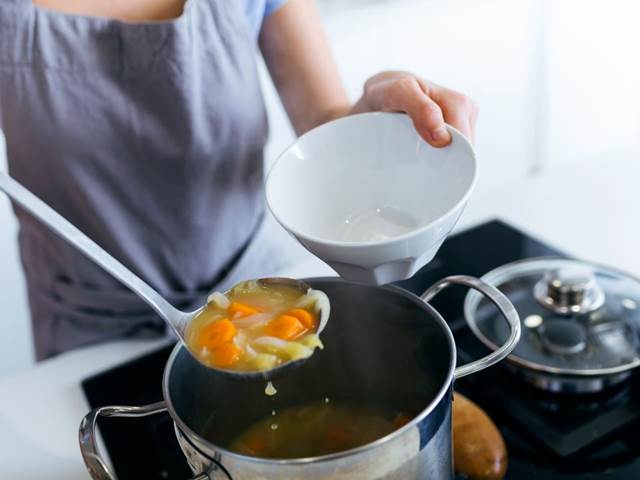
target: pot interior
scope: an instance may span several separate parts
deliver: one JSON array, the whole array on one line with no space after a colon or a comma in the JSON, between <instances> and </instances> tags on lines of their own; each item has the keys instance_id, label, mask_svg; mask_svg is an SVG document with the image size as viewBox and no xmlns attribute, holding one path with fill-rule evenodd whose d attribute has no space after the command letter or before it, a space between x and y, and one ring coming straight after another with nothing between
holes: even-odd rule
<instances>
[{"instance_id":1,"label":"pot interior","mask_svg":"<svg viewBox=\"0 0 640 480\"><path fill-rule=\"evenodd\" d=\"M414 296L395 287L377 287L354 284L335 279L316 279L307 282L314 288L323 290L331 299L331 314L328 324L321 337L325 347L295 369L290 370L272 381L278 393L271 397L265 394L266 380L238 380L218 374L196 362L184 347L178 347L168 366L165 381L165 397L173 408L173 415L197 435L216 445L224 448L247 427L276 411L293 406L324 400L377 407L402 412L412 418L428 407L451 382L454 356L451 338L446 326L433 309Z\"/></svg>"}]
</instances>

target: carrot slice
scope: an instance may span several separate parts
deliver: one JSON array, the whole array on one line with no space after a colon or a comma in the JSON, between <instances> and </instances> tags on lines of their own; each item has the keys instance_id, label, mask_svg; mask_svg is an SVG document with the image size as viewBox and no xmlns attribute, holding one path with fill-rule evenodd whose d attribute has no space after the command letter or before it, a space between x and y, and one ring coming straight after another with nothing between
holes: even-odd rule
<instances>
[{"instance_id":1,"label":"carrot slice","mask_svg":"<svg viewBox=\"0 0 640 480\"><path fill-rule=\"evenodd\" d=\"M231 315L234 316L242 317L254 314L259 312L259 310L251 306L239 302L233 301L230 306L228 310Z\"/></svg>"},{"instance_id":2,"label":"carrot slice","mask_svg":"<svg viewBox=\"0 0 640 480\"><path fill-rule=\"evenodd\" d=\"M302 323L305 328L309 329L313 328L314 324L314 318L312 314L306 310L300 308L296 308L291 310L286 313L286 315L292 316L298 319Z\"/></svg>"},{"instance_id":3,"label":"carrot slice","mask_svg":"<svg viewBox=\"0 0 640 480\"><path fill-rule=\"evenodd\" d=\"M215 349L232 340L238 331L236 327L230 320L226 319L219 320L205 326L201 331L199 337L199 342L201 346L211 349Z\"/></svg>"},{"instance_id":4,"label":"carrot slice","mask_svg":"<svg viewBox=\"0 0 640 480\"><path fill-rule=\"evenodd\" d=\"M395 429L398 429L410 422L411 419L407 416L403 414L397 414L393 421L393 425Z\"/></svg>"},{"instance_id":5,"label":"carrot slice","mask_svg":"<svg viewBox=\"0 0 640 480\"><path fill-rule=\"evenodd\" d=\"M285 340L289 340L296 337L306 330L304 326L296 317L288 315L282 315L271 322L266 326L265 331L267 335L279 338Z\"/></svg>"},{"instance_id":6,"label":"carrot slice","mask_svg":"<svg viewBox=\"0 0 640 480\"><path fill-rule=\"evenodd\" d=\"M326 440L330 449L333 451L338 451L343 449L348 446L350 438L348 431L342 428L335 426L326 432Z\"/></svg>"},{"instance_id":7,"label":"carrot slice","mask_svg":"<svg viewBox=\"0 0 640 480\"><path fill-rule=\"evenodd\" d=\"M241 349L233 343L229 342L224 344L213 350L213 362L214 366L221 367L227 367L233 365L239 361L243 353Z\"/></svg>"},{"instance_id":8,"label":"carrot slice","mask_svg":"<svg viewBox=\"0 0 640 480\"><path fill-rule=\"evenodd\" d=\"M258 455L262 453L266 450L267 444L265 440L259 436L255 435L249 437L244 440L244 444L250 452L250 453L254 455Z\"/></svg>"}]
</instances>

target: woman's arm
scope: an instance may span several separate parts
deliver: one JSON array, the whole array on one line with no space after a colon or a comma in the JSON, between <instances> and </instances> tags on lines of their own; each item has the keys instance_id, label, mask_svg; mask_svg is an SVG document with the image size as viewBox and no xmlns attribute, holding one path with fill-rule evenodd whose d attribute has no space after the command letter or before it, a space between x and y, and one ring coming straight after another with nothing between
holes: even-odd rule
<instances>
[{"instance_id":1,"label":"woman's arm","mask_svg":"<svg viewBox=\"0 0 640 480\"><path fill-rule=\"evenodd\" d=\"M353 113L372 111L394 111L405 112L411 117L418 132L433 146L444 146L450 142L450 136L444 128L444 122L451 124L472 139L478 110L473 101L463 94L432 83L406 72L385 72L372 76L365 84L361 98L352 106L349 102L327 42L315 4L313 0L289 0L285 5L265 20L259 38L260 47L273 80L297 134L301 134L314 127L335 118Z\"/></svg>"}]
</instances>

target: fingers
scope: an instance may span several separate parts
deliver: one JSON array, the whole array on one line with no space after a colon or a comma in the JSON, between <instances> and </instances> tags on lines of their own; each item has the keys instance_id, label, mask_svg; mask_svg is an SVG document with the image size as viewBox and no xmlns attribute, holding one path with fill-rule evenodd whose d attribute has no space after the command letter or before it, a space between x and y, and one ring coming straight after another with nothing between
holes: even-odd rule
<instances>
[{"instance_id":1,"label":"fingers","mask_svg":"<svg viewBox=\"0 0 640 480\"><path fill-rule=\"evenodd\" d=\"M391 88L386 89L384 103L385 110L400 111L407 113L413 121L415 127L419 134L430 144L437 147L445 146L450 143L451 139L450 135L446 128L443 112L436 102L429 97L415 77L407 76L396 80Z\"/></svg>"},{"instance_id":2,"label":"fingers","mask_svg":"<svg viewBox=\"0 0 640 480\"><path fill-rule=\"evenodd\" d=\"M426 94L422 93L423 101L421 105L416 105L416 108L408 112L414 123L416 130L424 136L428 143L436 147L442 147L448 145L451 141L451 136L449 132L446 128L445 121L441 107Z\"/></svg>"},{"instance_id":3,"label":"fingers","mask_svg":"<svg viewBox=\"0 0 640 480\"><path fill-rule=\"evenodd\" d=\"M478 114L478 108L470 98L458 92L426 81L406 72L384 72L373 77L366 82L365 89L366 111L375 110L405 112L410 116L418 133L432 146L441 147L448 145L451 141L451 136L446 127L445 122L453 126L473 142L475 131L475 125Z\"/></svg>"},{"instance_id":4,"label":"fingers","mask_svg":"<svg viewBox=\"0 0 640 480\"><path fill-rule=\"evenodd\" d=\"M473 142L475 131L475 125L478 114L478 109L475 103L467 96L458 92L435 85L430 87L430 97L439 105L442 110L445 121L457 129L471 141Z\"/></svg>"},{"instance_id":5,"label":"fingers","mask_svg":"<svg viewBox=\"0 0 640 480\"><path fill-rule=\"evenodd\" d=\"M472 109L470 121L471 127L471 142L475 144L475 136L477 119L479 114L479 109L477 105L473 100L472 102Z\"/></svg>"}]
</instances>

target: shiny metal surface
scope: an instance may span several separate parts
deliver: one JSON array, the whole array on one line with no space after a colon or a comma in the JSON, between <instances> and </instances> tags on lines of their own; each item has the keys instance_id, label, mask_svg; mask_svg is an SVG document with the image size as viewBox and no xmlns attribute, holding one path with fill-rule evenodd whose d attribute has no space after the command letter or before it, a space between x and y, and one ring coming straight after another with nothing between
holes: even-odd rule
<instances>
[{"instance_id":1,"label":"shiny metal surface","mask_svg":"<svg viewBox=\"0 0 640 480\"><path fill-rule=\"evenodd\" d=\"M587 333L585 328L581 324L563 319L553 319L542 322L537 328L533 329L538 335L541 343L549 352L559 355L574 355L583 351L587 346Z\"/></svg>"},{"instance_id":2,"label":"shiny metal surface","mask_svg":"<svg viewBox=\"0 0 640 480\"><path fill-rule=\"evenodd\" d=\"M507 358L511 363L538 371L557 375L557 374L573 376L598 376L625 372L640 366L640 357L635 358L625 364L613 367L599 368L588 368L574 369L562 368L530 361L521 357L514 353ZM537 264L543 264L550 261L565 263L575 263L575 261L561 258L547 257L536 258L518 261L499 267L484 275L481 280L492 285L500 285L509 280L515 275L537 268ZM475 312L483 298L471 291L464 300L464 312L465 318L471 329L478 339L489 348L494 350L499 347L479 329L475 317ZM593 263L588 262L588 266L605 269L631 278L640 284L640 280L630 276L621 271Z\"/></svg>"},{"instance_id":3,"label":"shiny metal surface","mask_svg":"<svg viewBox=\"0 0 640 480\"><path fill-rule=\"evenodd\" d=\"M509 365L509 370L531 385L543 390L556 393L583 394L596 393L618 385L626 381L631 376L632 372L628 371L617 374L591 377L585 377L562 375L552 375L526 369L513 365Z\"/></svg>"},{"instance_id":4,"label":"shiny metal surface","mask_svg":"<svg viewBox=\"0 0 640 480\"><path fill-rule=\"evenodd\" d=\"M97 422L100 417L121 417L130 418L143 417L160 413L166 412L167 409L164 401L139 407L123 406L111 406L94 409L87 414L83 419L80 425L79 432L79 440L81 453L90 476L95 480L115 480L116 476L108 466L104 460L102 455L97 446L97 433L96 435ZM207 480L214 477L209 477L208 473L204 472L195 476L190 480Z\"/></svg>"},{"instance_id":5,"label":"shiny metal surface","mask_svg":"<svg viewBox=\"0 0 640 480\"><path fill-rule=\"evenodd\" d=\"M505 344L490 354L482 358L461 367L456 368L455 373L457 379L484 369L500 361L509 355L514 349L521 337L521 323L517 312L509 300L496 288L479 279L473 277L458 275L460 276L451 276L444 279L435 284L422 294L422 299L428 302L444 289L452 285L459 285L468 287L477 291L494 303L508 324L510 329L510 335Z\"/></svg>"},{"instance_id":6,"label":"shiny metal surface","mask_svg":"<svg viewBox=\"0 0 640 480\"><path fill-rule=\"evenodd\" d=\"M430 305L411 293L394 286L377 287L353 284L337 279L308 279L310 287L325 291L331 300L333 315L324 332L325 349L317 352L303 365L274 383L278 391L275 397L265 396L265 381L244 381L222 375L201 365L181 345L177 345L168 360L163 379L163 393L168 411L174 421L178 441L194 473L215 480L295 479L390 480L452 479L451 412L452 388L456 359L453 337L444 320ZM323 398L333 401L369 403L373 400L414 417L405 426L378 440L354 449L316 457L289 459L270 459L247 456L228 450L225 446L249 425L271 414L272 409L282 409ZM430 298L453 283L486 289L469 277L453 277L442 281L424 295ZM83 435L94 435L93 427L87 430L86 423L95 425L93 411L83 423ZM473 372L497 361L493 356L491 361L470 365ZM497 294L488 290L508 314L508 307ZM87 457L100 459L93 447ZM110 477L93 477L102 480Z\"/></svg>"},{"instance_id":7,"label":"shiny metal surface","mask_svg":"<svg viewBox=\"0 0 640 480\"><path fill-rule=\"evenodd\" d=\"M620 365L601 367L588 366L583 359L593 359L593 348L604 349L612 354L612 358L618 358L620 352L628 351L631 345L638 343L632 328L626 334L621 321L615 321L616 312L632 311L637 307L634 299L624 299L617 310L613 309L608 315L615 315L611 321L604 321L604 317L614 296L607 293L604 302L598 309L585 313L572 313L573 316L560 315L545 306L539 308L540 312L520 311L524 318L523 322L527 329L525 336L528 343L535 336L542 352L546 352L550 359L562 359L566 364L572 358L575 365L564 367L528 359L520 353L521 344L507 359L513 372L532 385L544 390L569 393L594 393L618 384L629 378L632 370L640 365L640 354L629 351L625 359L620 355ZM575 266L583 265L593 274L602 276L604 282L619 278L633 285L640 285L640 280L621 271L591 262L585 262L553 257L543 257L518 261L497 268L481 277L485 282L501 287L517 278L547 269L552 265L554 270L570 269L569 273L565 270L561 283L578 285L575 290L588 289L591 282L587 275L576 273ZM482 299L471 292L465 299L464 310L465 317L473 332L482 343L492 350L499 348L478 325L475 318ZM518 305L525 300L526 292L504 290ZM570 303L573 294L566 294L566 298L562 301L562 293L551 293L560 302ZM540 272L541 281L553 281L559 274L545 277ZM562 334L563 322L576 324ZM533 288L529 295L535 305L544 305L535 299ZM598 304L598 299L590 301L592 306ZM581 297L579 293L573 300Z\"/></svg>"},{"instance_id":8,"label":"shiny metal surface","mask_svg":"<svg viewBox=\"0 0 640 480\"><path fill-rule=\"evenodd\" d=\"M303 365L274 383L278 391L276 408L283 408L326 396L332 399L365 402L384 398L396 408L420 412L408 424L385 437L361 447L324 456L281 460L250 457L227 450L224 446L246 426L269 415L275 404L264 394L265 382L235 382L203 369L179 348L174 350L167 364L163 387L168 409L183 440L181 444L191 463L201 467L210 466L209 460L216 458L232 479L276 478L280 480L299 479L303 467L305 478L376 479L422 479L424 469L432 469L438 474L434 478L450 479L452 469L450 451L429 453L422 450L437 448L430 441L444 419L443 415L432 414L446 397L445 408L450 408L450 392L455 364L455 349L452 335L443 319L433 308L411 293L393 286L376 287L349 283L338 279L307 279L310 286L323 291L331 298L332 317L323 334L325 349L317 352ZM233 418L238 403L245 405L241 417ZM363 318L371 326L363 337ZM193 391L194 382L203 394ZM425 465L421 458L436 463Z\"/></svg>"},{"instance_id":9,"label":"shiny metal surface","mask_svg":"<svg viewBox=\"0 0 640 480\"><path fill-rule=\"evenodd\" d=\"M176 425L175 430L181 448L194 472L207 471L211 480L249 480L262 479L287 480L314 479L359 480L413 480L432 479L445 480L453 478L453 470L451 428L451 399L445 396L433 413L441 419L439 425L430 435L430 439L427 445L420 449L420 433L433 430L433 419L425 418L404 435L389 442L384 450L375 449L362 451L349 456L316 463L303 464L291 462L247 463L233 456L212 452L193 442Z\"/></svg>"},{"instance_id":10,"label":"shiny metal surface","mask_svg":"<svg viewBox=\"0 0 640 480\"><path fill-rule=\"evenodd\" d=\"M555 269L546 272L544 276L534 287L534 296L541 305L560 315L585 314L599 309L605 303L605 294L603 290L598 284L592 270L586 266L580 267L573 266Z\"/></svg>"},{"instance_id":11,"label":"shiny metal surface","mask_svg":"<svg viewBox=\"0 0 640 480\"><path fill-rule=\"evenodd\" d=\"M185 329L194 317L198 315L204 306L192 312L185 312L176 308L167 301L155 290L108 253L62 216L12 178L0 171L0 190L4 191L11 199L24 208L68 242L74 246L102 268L121 282L135 293L150 306L173 330L179 339L184 340ZM299 366L304 360L293 362L288 362L268 371L260 372L238 372L230 370L220 370L224 375L235 376L242 378L270 378L281 374L290 368ZM281 278L259 279L263 283L268 282L280 284L288 284L306 293L309 286L298 280ZM326 325L326 321L319 325L318 332L322 331Z\"/></svg>"}]
</instances>

